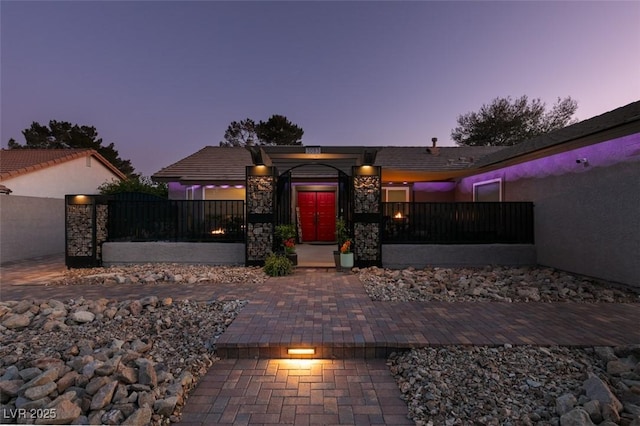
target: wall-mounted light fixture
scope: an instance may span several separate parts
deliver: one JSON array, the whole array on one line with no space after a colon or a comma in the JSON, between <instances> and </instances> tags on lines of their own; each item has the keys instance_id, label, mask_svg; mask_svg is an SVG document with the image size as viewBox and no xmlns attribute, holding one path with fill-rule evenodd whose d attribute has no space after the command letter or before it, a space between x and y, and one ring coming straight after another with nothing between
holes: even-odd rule
<instances>
[{"instance_id":1,"label":"wall-mounted light fixture","mask_svg":"<svg viewBox=\"0 0 640 426\"><path fill-rule=\"evenodd\" d=\"M377 153L377 150L365 150L363 154L363 165L367 165L370 166L374 165Z\"/></svg>"},{"instance_id":2,"label":"wall-mounted light fixture","mask_svg":"<svg viewBox=\"0 0 640 426\"><path fill-rule=\"evenodd\" d=\"M257 166L266 164L264 162L264 161L262 157L262 152L260 148L255 146L250 146L246 148L250 151L250 152L253 164Z\"/></svg>"},{"instance_id":3,"label":"wall-mounted light fixture","mask_svg":"<svg viewBox=\"0 0 640 426\"><path fill-rule=\"evenodd\" d=\"M579 164L583 164L584 167L588 167L589 166L589 162L587 158L578 158L580 159L576 159L576 163Z\"/></svg>"}]
</instances>

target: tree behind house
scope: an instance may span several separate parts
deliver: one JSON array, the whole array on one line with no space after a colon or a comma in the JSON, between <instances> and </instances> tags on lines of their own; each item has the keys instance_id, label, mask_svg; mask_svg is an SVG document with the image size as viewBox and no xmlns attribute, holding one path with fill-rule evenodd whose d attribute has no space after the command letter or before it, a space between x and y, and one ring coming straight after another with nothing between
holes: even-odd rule
<instances>
[{"instance_id":1,"label":"tree behind house","mask_svg":"<svg viewBox=\"0 0 640 426\"><path fill-rule=\"evenodd\" d=\"M510 97L504 98L495 98L490 105L483 105L478 112L472 112L459 116L457 120L458 126L451 132L451 137L458 145L475 146L502 146L513 145L542 134L548 133L576 122L572 117L577 109L577 102L569 97L563 99L559 98L550 111L546 111L546 104L538 98L531 101L525 95L512 101Z\"/></svg>"},{"instance_id":2,"label":"tree behind house","mask_svg":"<svg viewBox=\"0 0 640 426\"><path fill-rule=\"evenodd\" d=\"M128 177L137 177L138 175L134 173L134 168L131 164L130 160L124 160L119 157L119 153L114 147L113 142L106 146L102 145L102 139L98 137L98 133L95 127L91 126L72 124L68 122L51 120L48 127L34 121L29 128L22 131L25 139L25 145L16 142L13 138L8 141L8 149L92 149L96 151Z\"/></svg>"},{"instance_id":3,"label":"tree behind house","mask_svg":"<svg viewBox=\"0 0 640 426\"><path fill-rule=\"evenodd\" d=\"M304 133L303 129L289 121L285 116L279 115L272 115L266 122L260 121L257 125L255 121L249 118L239 121L232 121L226 130L223 139L219 145L223 147L241 147L255 145L302 145L302 137Z\"/></svg>"}]
</instances>

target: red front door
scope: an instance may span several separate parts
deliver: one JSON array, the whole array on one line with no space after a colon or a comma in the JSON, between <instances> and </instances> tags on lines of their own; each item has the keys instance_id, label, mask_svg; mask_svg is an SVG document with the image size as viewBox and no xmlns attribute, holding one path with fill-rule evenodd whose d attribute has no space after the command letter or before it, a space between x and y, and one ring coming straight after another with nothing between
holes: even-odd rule
<instances>
[{"instance_id":1,"label":"red front door","mask_svg":"<svg viewBox=\"0 0 640 426\"><path fill-rule=\"evenodd\" d=\"M300 210L300 218L302 234L302 242L308 242L317 241L328 242L335 241L335 192L311 191L300 191L298 194L298 206Z\"/></svg>"}]
</instances>

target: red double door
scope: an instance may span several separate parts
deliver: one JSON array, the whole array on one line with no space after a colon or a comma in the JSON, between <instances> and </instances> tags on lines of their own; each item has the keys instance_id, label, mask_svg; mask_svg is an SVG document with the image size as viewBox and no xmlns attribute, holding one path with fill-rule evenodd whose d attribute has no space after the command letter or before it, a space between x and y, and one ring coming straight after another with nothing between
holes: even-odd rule
<instances>
[{"instance_id":1,"label":"red double door","mask_svg":"<svg viewBox=\"0 0 640 426\"><path fill-rule=\"evenodd\" d=\"M302 233L302 242L308 242L318 241L321 242L328 242L335 241L335 207L335 192L313 191L300 191L298 194L298 205L300 213L300 221Z\"/></svg>"}]
</instances>

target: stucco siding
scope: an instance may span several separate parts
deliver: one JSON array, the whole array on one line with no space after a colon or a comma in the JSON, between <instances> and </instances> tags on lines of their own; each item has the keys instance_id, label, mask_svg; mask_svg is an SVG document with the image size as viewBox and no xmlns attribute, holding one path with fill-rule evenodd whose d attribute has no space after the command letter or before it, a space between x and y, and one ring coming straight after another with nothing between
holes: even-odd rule
<instances>
[{"instance_id":1,"label":"stucco siding","mask_svg":"<svg viewBox=\"0 0 640 426\"><path fill-rule=\"evenodd\" d=\"M3 180L1 183L13 191L11 196L17 195L22 196L56 198L63 199L66 194L97 194L99 185L117 178L114 173L93 157L89 158L84 157L72 160L49 167Z\"/></svg>"},{"instance_id":2,"label":"stucco siding","mask_svg":"<svg viewBox=\"0 0 640 426\"><path fill-rule=\"evenodd\" d=\"M504 201L534 201L535 241L539 264L589 276L640 287L640 135L636 134L603 143L495 171L463 180L459 186L461 197L469 196L472 183L477 180L499 177L503 179Z\"/></svg>"},{"instance_id":3,"label":"stucco siding","mask_svg":"<svg viewBox=\"0 0 640 426\"><path fill-rule=\"evenodd\" d=\"M46 255L64 253L65 249L65 232L64 199L28 197L10 195L0 195L0 259L2 263Z\"/></svg>"}]
</instances>

